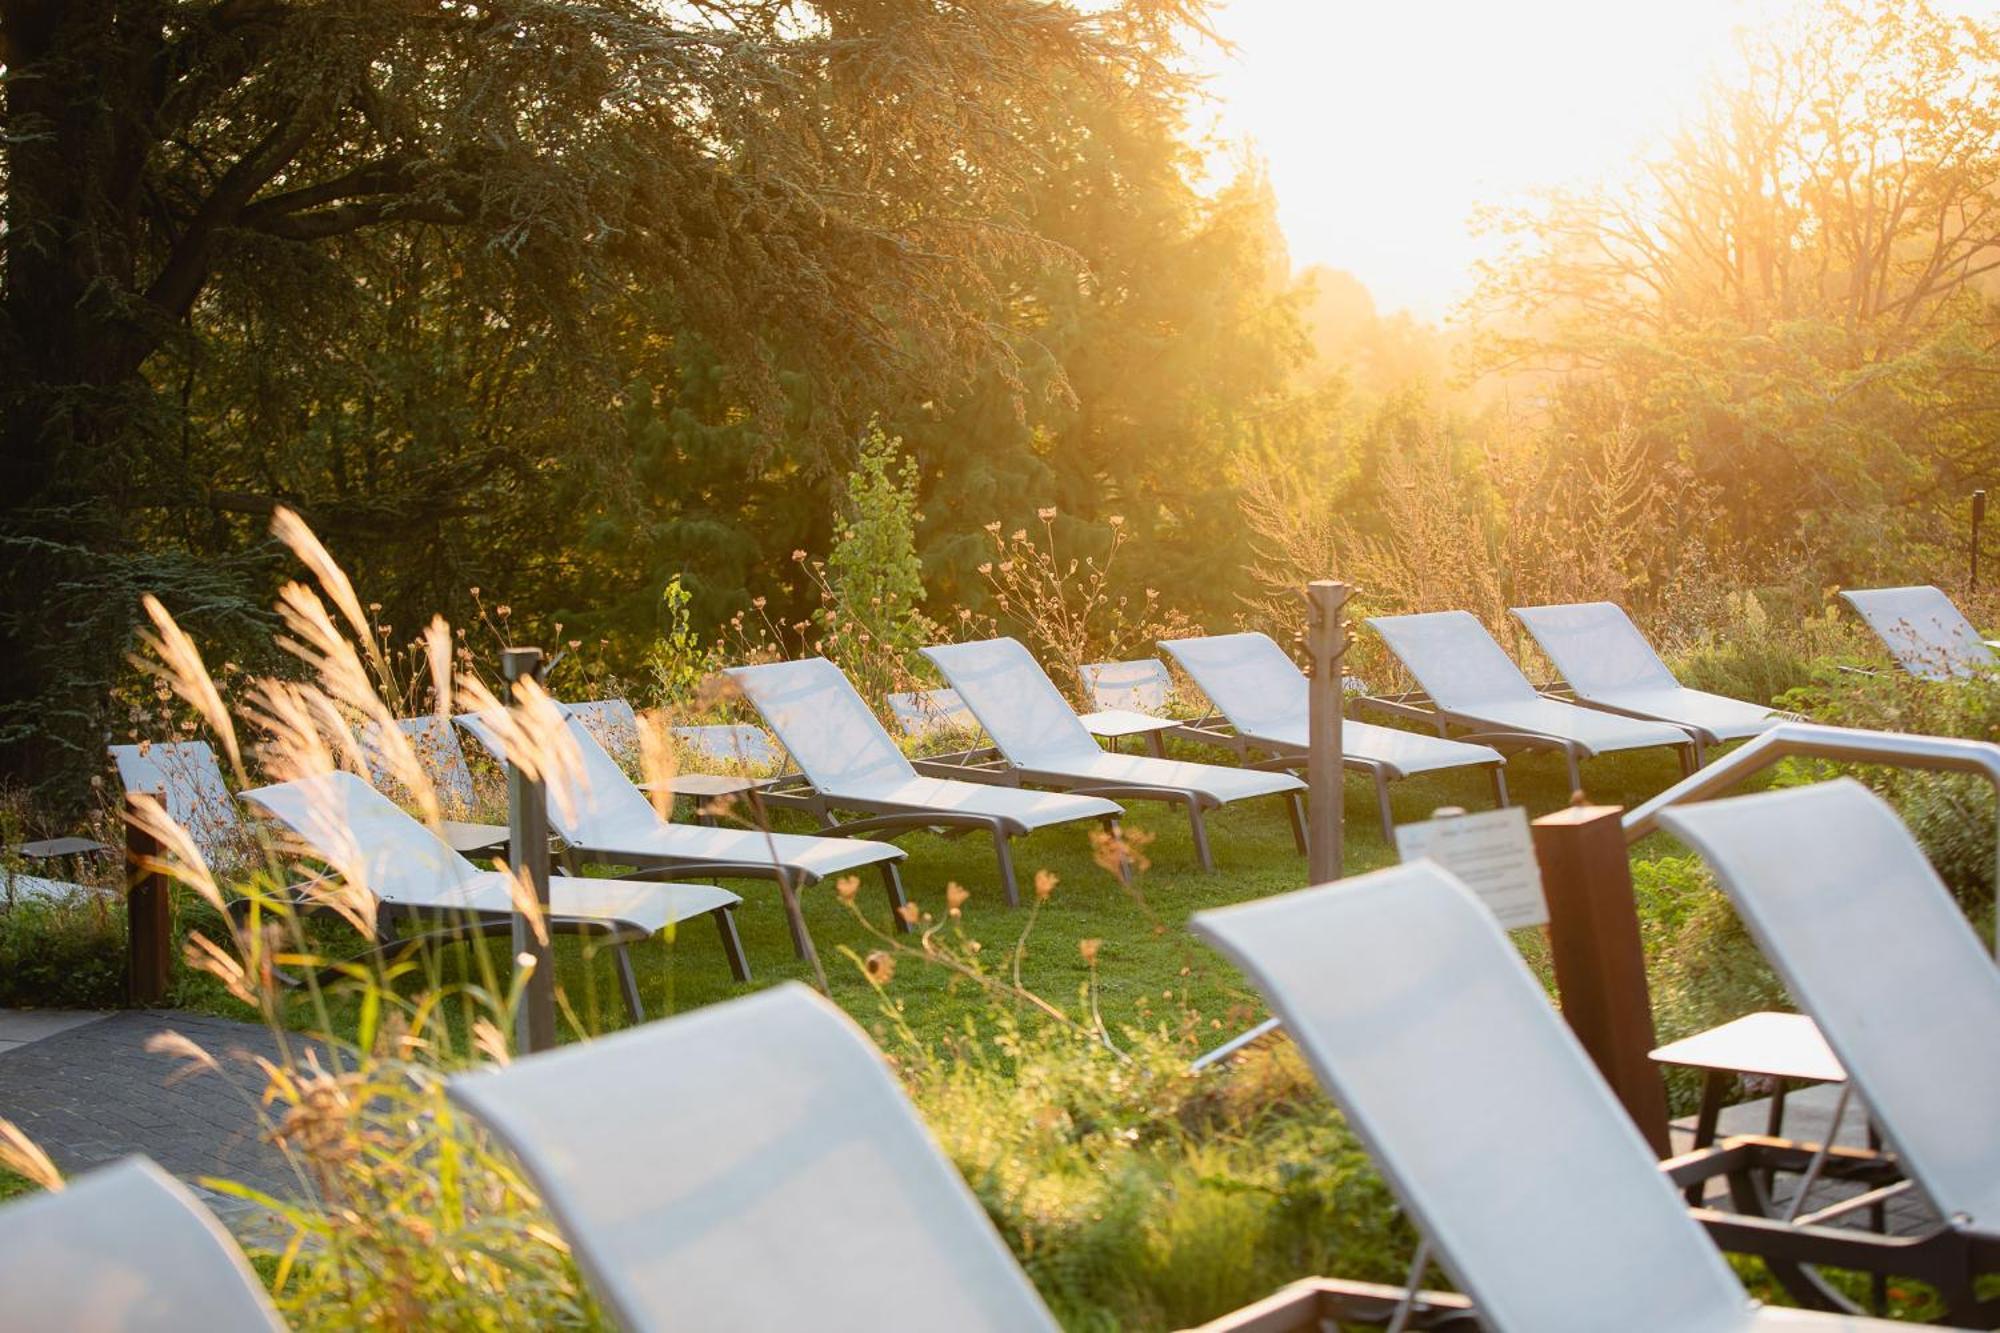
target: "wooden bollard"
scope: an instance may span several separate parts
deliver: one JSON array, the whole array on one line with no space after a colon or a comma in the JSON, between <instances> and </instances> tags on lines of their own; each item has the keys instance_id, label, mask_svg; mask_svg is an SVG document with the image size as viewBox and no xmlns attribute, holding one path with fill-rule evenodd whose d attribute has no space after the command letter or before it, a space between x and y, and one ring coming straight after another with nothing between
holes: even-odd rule
<instances>
[{"instance_id":1,"label":"wooden bollard","mask_svg":"<svg viewBox=\"0 0 2000 1333\"><path fill-rule=\"evenodd\" d=\"M134 822L134 799L128 795L125 804L125 821L128 934L126 978L126 999L134 1005L158 1004L166 998L171 979L172 953L170 897L166 876L148 864L157 861L161 850L156 839Z\"/></svg>"},{"instance_id":2,"label":"wooden bollard","mask_svg":"<svg viewBox=\"0 0 2000 1333\"><path fill-rule=\"evenodd\" d=\"M1665 1086L1659 1069L1649 1054L1657 1045L1626 842L1618 807L1576 806L1533 820L1533 837L1548 909L1550 944L1564 1017L1657 1155L1670 1154Z\"/></svg>"}]
</instances>

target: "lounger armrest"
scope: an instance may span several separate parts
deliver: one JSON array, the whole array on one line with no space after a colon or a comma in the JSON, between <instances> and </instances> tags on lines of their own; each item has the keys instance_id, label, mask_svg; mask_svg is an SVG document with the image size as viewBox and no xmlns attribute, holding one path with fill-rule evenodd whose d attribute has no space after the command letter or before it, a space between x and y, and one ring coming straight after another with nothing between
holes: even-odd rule
<instances>
[{"instance_id":1,"label":"lounger armrest","mask_svg":"<svg viewBox=\"0 0 2000 1333\"><path fill-rule=\"evenodd\" d=\"M997 786L1018 787L1020 783L1018 772L1010 768L989 767L983 762L977 764L957 761L953 756L912 760L912 767L922 776L952 779ZM969 751L964 754L971 755L990 752Z\"/></svg>"},{"instance_id":2,"label":"lounger armrest","mask_svg":"<svg viewBox=\"0 0 2000 1333\"><path fill-rule=\"evenodd\" d=\"M1030 832L1025 825L1003 816L937 809L882 813L840 822L818 830L818 836L841 837L876 831L917 829L931 827L953 827L987 829L1001 836L1019 836Z\"/></svg>"},{"instance_id":3,"label":"lounger armrest","mask_svg":"<svg viewBox=\"0 0 2000 1333\"><path fill-rule=\"evenodd\" d=\"M1331 1327L1385 1327L1410 1295L1405 1289L1386 1285L1310 1277L1288 1285L1271 1296L1202 1325L1193 1333L1315 1333ZM1477 1329L1470 1300L1456 1293L1421 1291L1414 1294L1405 1328L1413 1330Z\"/></svg>"},{"instance_id":4,"label":"lounger armrest","mask_svg":"<svg viewBox=\"0 0 2000 1333\"><path fill-rule=\"evenodd\" d=\"M783 877L786 868L777 864L740 862L679 862L646 867L610 878L622 881L678 882L683 880L716 878L768 879L776 882ZM803 869L796 871L798 884L809 883L818 877Z\"/></svg>"},{"instance_id":5,"label":"lounger armrest","mask_svg":"<svg viewBox=\"0 0 2000 1333\"><path fill-rule=\"evenodd\" d=\"M1125 785L1114 784L1064 788L1067 795L1088 796L1111 800L1179 800L1204 809L1220 809L1222 802L1203 792L1184 788L1150 785Z\"/></svg>"}]
</instances>

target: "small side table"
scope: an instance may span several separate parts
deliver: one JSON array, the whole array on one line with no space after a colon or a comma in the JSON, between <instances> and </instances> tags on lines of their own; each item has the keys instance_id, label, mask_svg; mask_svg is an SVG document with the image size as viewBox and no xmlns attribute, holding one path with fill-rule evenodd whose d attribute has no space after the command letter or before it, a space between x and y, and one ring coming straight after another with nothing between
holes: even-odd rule
<instances>
[{"instance_id":1,"label":"small side table","mask_svg":"<svg viewBox=\"0 0 2000 1333\"><path fill-rule=\"evenodd\" d=\"M1156 757L1165 757L1163 734L1182 726L1179 721L1122 709L1109 709L1080 714L1080 719L1094 737L1110 741L1114 752L1118 749L1119 741L1128 736L1143 736L1149 752Z\"/></svg>"},{"instance_id":2,"label":"small side table","mask_svg":"<svg viewBox=\"0 0 2000 1333\"><path fill-rule=\"evenodd\" d=\"M696 822L705 826L714 826L716 803L739 797L747 798L755 812L761 813L760 792L772 785L775 779L720 774L680 773L668 782L640 784L640 789L649 793L668 791L675 797L688 797L693 801Z\"/></svg>"},{"instance_id":3,"label":"small side table","mask_svg":"<svg viewBox=\"0 0 2000 1333\"><path fill-rule=\"evenodd\" d=\"M1798 1013L1757 1012L1655 1049L1649 1056L1658 1063L1703 1070L1703 1086L1692 1147L1697 1150L1713 1145L1723 1101L1731 1077L1745 1073L1773 1079L1766 1133L1780 1137L1788 1083L1842 1083L1847 1074L1810 1017ZM1691 1190L1690 1203L1700 1203Z\"/></svg>"}]
</instances>

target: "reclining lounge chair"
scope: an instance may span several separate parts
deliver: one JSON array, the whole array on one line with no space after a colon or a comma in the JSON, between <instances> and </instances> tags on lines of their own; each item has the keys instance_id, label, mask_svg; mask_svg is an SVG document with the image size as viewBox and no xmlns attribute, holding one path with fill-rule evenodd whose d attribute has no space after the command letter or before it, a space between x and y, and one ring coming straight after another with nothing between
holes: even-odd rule
<instances>
[{"instance_id":1,"label":"reclining lounge chair","mask_svg":"<svg viewBox=\"0 0 2000 1333\"><path fill-rule=\"evenodd\" d=\"M576 861L666 870L685 878L782 878L795 887L870 866L879 868L893 911L906 901L896 865L905 855L895 846L866 840L675 823L665 820L579 719L571 716L565 732L575 747L579 768L557 775L549 784L547 805L550 824L567 844L566 857ZM455 720L504 763L503 744L483 714L465 714ZM794 947L802 953L807 949L802 921L793 919ZM909 929L899 913L894 919L898 929Z\"/></svg>"},{"instance_id":2,"label":"reclining lounge chair","mask_svg":"<svg viewBox=\"0 0 2000 1333\"><path fill-rule=\"evenodd\" d=\"M1512 613L1527 628L1580 703L1613 714L1661 722L1682 728L1694 737L1696 767L1705 763L1707 747L1756 736L1785 719L1785 715L1753 703L1683 687L1621 608L1610 602L1514 608Z\"/></svg>"},{"instance_id":3,"label":"reclining lounge chair","mask_svg":"<svg viewBox=\"0 0 2000 1333\"><path fill-rule=\"evenodd\" d=\"M1658 1333L1755 1333L1762 1330L1887 1330L1900 1324L1758 1306L1686 1210L1643 1139L1492 915L1459 881L1433 863L1417 862L1321 887L1197 914L1192 927L1236 962L1266 997L1378 1164L1443 1267L1472 1299L1481 1327L1504 1333L1594 1333L1612 1328Z\"/></svg>"},{"instance_id":4,"label":"reclining lounge chair","mask_svg":"<svg viewBox=\"0 0 2000 1333\"><path fill-rule=\"evenodd\" d=\"M1849 778L1824 783L1666 809L1660 826L1702 854L1797 1003L1811 1014L1895 1155L1891 1164L1908 1182L1883 1181L1883 1158L1860 1150L1826 1149L1809 1154L1783 1142L1743 1138L1680 1161L1688 1181L1727 1173L1738 1210L1759 1212L1768 1201L1752 1186L1761 1166L1806 1167L1799 1197L1816 1174L1877 1184L1870 1194L1787 1219L1790 1225L1720 1213L1706 1220L1725 1247L1759 1254L1797 1296L1845 1304L1802 1266L1824 1264L1921 1279L1938 1288L1952 1320L1984 1328L2000 1323L2000 1298L1977 1299L1975 1280L2000 1270L2000 1033L2000 971L1908 829L1881 799ZM1912 1184L1943 1219L1936 1229L1917 1237L1886 1237L1825 1224Z\"/></svg>"},{"instance_id":5,"label":"reclining lounge chair","mask_svg":"<svg viewBox=\"0 0 2000 1333\"><path fill-rule=\"evenodd\" d=\"M1940 681L1967 678L1998 663L1993 643L1983 638L1953 602L1938 587L1925 585L1867 590L1843 590L1840 595L1880 639L1899 665L1918 679Z\"/></svg>"},{"instance_id":6,"label":"reclining lounge chair","mask_svg":"<svg viewBox=\"0 0 2000 1333\"><path fill-rule=\"evenodd\" d=\"M1502 748L1558 749L1567 761L1571 790L1582 790L1580 760L1609 752L1657 747L1673 748L1680 754L1684 773L1694 767L1694 738L1686 728L1609 714L1540 695L1482 624L1466 611L1375 617L1368 620L1428 696L1434 712L1412 707L1395 700L1369 700L1369 707L1434 724L1442 734L1447 724L1462 727L1475 734L1462 738Z\"/></svg>"},{"instance_id":7,"label":"reclining lounge chair","mask_svg":"<svg viewBox=\"0 0 2000 1333\"><path fill-rule=\"evenodd\" d=\"M1213 871L1203 812L1237 800L1269 795L1284 798L1300 850L1304 852L1303 782L1289 773L1253 770L1105 752L1042 669L1016 640L1004 638L931 647L922 650L974 713L1013 772L1023 781L1111 799L1166 801L1186 806L1199 863L1204 871Z\"/></svg>"},{"instance_id":8,"label":"reclining lounge chair","mask_svg":"<svg viewBox=\"0 0 2000 1333\"><path fill-rule=\"evenodd\" d=\"M1303 763L1308 751L1308 679L1276 643L1262 633L1237 633L1180 640L1164 640L1158 645L1176 660L1230 727L1230 734L1212 738L1240 749L1262 751L1291 764ZM1393 844L1394 828L1388 783L1406 776L1463 767L1486 767L1491 775L1497 805L1507 804L1503 755L1489 747L1344 718L1342 724L1343 763L1349 769L1367 774L1374 783L1383 837Z\"/></svg>"},{"instance_id":9,"label":"reclining lounge chair","mask_svg":"<svg viewBox=\"0 0 2000 1333\"><path fill-rule=\"evenodd\" d=\"M504 872L480 869L355 774L336 772L245 792L243 798L294 832L312 851L349 881L370 891L378 901L378 952L416 943L421 939L397 939L395 927L412 921L441 939L511 931L515 912L509 878ZM750 977L731 912L741 900L733 893L708 885L554 876L550 877L550 932L599 936L611 941L622 993L634 1023L645 1019L626 945L650 937L668 926L708 915L714 919L733 975L741 982Z\"/></svg>"},{"instance_id":10,"label":"reclining lounge chair","mask_svg":"<svg viewBox=\"0 0 2000 1333\"><path fill-rule=\"evenodd\" d=\"M1092 797L1044 792L923 775L914 768L837 667L823 658L733 668L728 673L770 726L812 787L809 798L823 820L845 832L896 834L922 828L983 829L991 833L1003 891L1010 907L1019 901L1009 840L1040 828L1080 821L1098 821L1114 826L1123 809L1113 802ZM863 817L835 826L830 811L858 811Z\"/></svg>"}]
</instances>

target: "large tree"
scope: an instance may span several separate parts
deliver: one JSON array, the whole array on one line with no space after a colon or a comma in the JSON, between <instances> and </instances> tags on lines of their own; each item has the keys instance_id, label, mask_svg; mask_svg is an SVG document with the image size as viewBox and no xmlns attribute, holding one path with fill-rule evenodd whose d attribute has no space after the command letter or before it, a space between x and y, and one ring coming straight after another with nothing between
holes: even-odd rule
<instances>
[{"instance_id":1,"label":"large tree","mask_svg":"<svg viewBox=\"0 0 2000 1333\"><path fill-rule=\"evenodd\" d=\"M5 243L0 339L8 364L0 487L0 739L9 768L39 777L92 760L139 584L177 582L198 610L230 602L212 567L170 553L238 551L274 501L289 501L357 548L400 525L470 518L480 478L546 465L549 438L517 439L499 412L478 431L439 421L429 442L356 424L352 411L397 361L330 367L304 394L298 369L339 346L351 322L427 320L428 338L401 343L407 392L441 375L529 379L579 417L612 422L641 312L670 306L677 338L700 341L743 411L778 421L806 382L816 402L861 405L893 385L946 387L1010 362L1013 347L983 315L988 265L1000 254L1053 248L1015 211L1034 152L1016 131L1055 86L1092 81L1122 97L1173 98L1183 87L1160 58L1199 0L1136 0L1087 12L1038 0L494 0L0 0L0 61L4 61ZM301 464L254 430L288 414L328 448ZM237 467L216 468L215 435L231 440ZM369 384L343 395L343 374Z\"/></svg>"}]
</instances>

